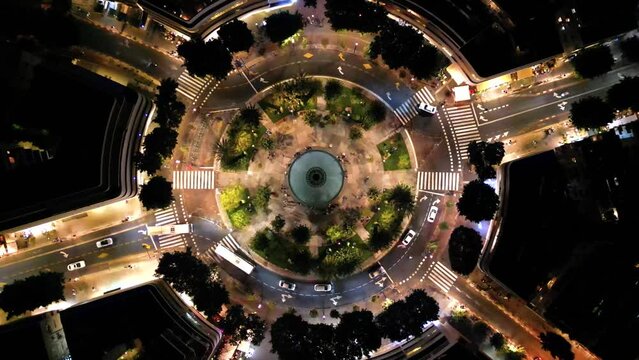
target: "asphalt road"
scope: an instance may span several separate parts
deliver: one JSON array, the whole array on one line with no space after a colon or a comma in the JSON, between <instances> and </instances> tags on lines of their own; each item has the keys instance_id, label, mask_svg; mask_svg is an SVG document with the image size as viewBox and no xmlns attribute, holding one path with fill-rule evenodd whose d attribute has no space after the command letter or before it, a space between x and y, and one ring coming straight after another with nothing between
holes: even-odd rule
<instances>
[{"instance_id":1,"label":"asphalt road","mask_svg":"<svg viewBox=\"0 0 639 360\"><path fill-rule=\"evenodd\" d=\"M141 244L149 239L137 230L144 230L145 226L141 223L143 219L127 223L93 233L75 240L49 245L1 259L0 264L0 283L10 283L17 279L36 274L41 271L54 271L63 272L69 278L77 277L109 268L113 261L133 255L142 254L146 251ZM115 240L113 245L102 249L97 249L96 242L107 237L111 237ZM86 268L71 271L67 271L67 264L82 260L86 262Z\"/></svg>"}]
</instances>

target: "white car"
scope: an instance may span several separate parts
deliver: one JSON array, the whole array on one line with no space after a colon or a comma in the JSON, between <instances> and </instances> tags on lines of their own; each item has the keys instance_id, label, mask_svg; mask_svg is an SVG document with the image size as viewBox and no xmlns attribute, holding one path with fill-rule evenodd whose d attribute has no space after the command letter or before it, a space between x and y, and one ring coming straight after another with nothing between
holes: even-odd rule
<instances>
[{"instance_id":1,"label":"white car","mask_svg":"<svg viewBox=\"0 0 639 360\"><path fill-rule=\"evenodd\" d=\"M330 284L315 284L314 286L314 290L317 292L330 292L332 289L332 284L328 283Z\"/></svg>"},{"instance_id":2,"label":"white car","mask_svg":"<svg viewBox=\"0 0 639 360\"><path fill-rule=\"evenodd\" d=\"M421 102L418 107L418 113L423 116L430 116L434 115L437 111L437 109L435 106L428 104L424 102Z\"/></svg>"},{"instance_id":3,"label":"white car","mask_svg":"<svg viewBox=\"0 0 639 360\"><path fill-rule=\"evenodd\" d=\"M373 279L383 274L383 270L381 267L377 267L377 268L370 271L369 272L369 278Z\"/></svg>"},{"instance_id":4,"label":"white car","mask_svg":"<svg viewBox=\"0 0 639 360\"><path fill-rule=\"evenodd\" d=\"M402 245L407 246L412 240L415 236L416 235L415 231L411 230L409 230L407 234L402 241Z\"/></svg>"},{"instance_id":5,"label":"white car","mask_svg":"<svg viewBox=\"0 0 639 360\"><path fill-rule=\"evenodd\" d=\"M102 248L107 247L113 245L113 239L111 238L106 238L97 242L96 243L97 248Z\"/></svg>"},{"instance_id":6,"label":"white car","mask_svg":"<svg viewBox=\"0 0 639 360\"><path fill-rule=\"evenodd\" d=\"M296 284L292 283L282 280L280 280L278 284L281 287L288 290L293 291L295 290L296 286Z\"/></svg>"},{"instance_id":7,"label":"white car","mask_svg":"<svg viewBox=\"0 0 639 360\"><path fill-rule=\"evenodd\" d=\"M67 266L68 271L73 271L79 269L84 268L86 265L85 261L81 260L70 264Z\"/></svg>"},{"instance_id":8,"label":"white car","mask_svg":"<svg viewBox=\"0 0 639 360\"><path fill-rule=\"evenodd\" d=\"M427 221L431 223L433 223L435 220L436 216L438 212L438 207L436 206L431 206L428 216Z\"/></svg>"}]
</instances>

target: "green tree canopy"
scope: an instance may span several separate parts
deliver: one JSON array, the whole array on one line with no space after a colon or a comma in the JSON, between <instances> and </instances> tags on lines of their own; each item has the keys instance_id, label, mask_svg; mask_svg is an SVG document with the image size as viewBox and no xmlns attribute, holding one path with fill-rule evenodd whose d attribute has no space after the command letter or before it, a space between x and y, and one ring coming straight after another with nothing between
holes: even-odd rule
<instances>
[{"instance_id":1,"label":"green tree canopy","mask_svg":"<svg viewBox=\"0 0 639 360\"><path fill-rule=\"evenodd\" d=\"M281 44L285 40L295 34L303 28L303 20L302 15L297 12L293 14L287 11L281 11L267 17L264 21L266 22L265 29L266 36L273 42Z\"/></svg>"},{"instance_id":2,"label":"green tree canopy","mask_svg":"<svg viewBox=\"0 0 639 360\"><path fill-rule=\"evenodd\" d=\"M437 302L420 289L415 289L412 293L403 300L396 301L383 311L376 316L376 322L383 336L388 338L393 341L400 341L407 338L409 335L418 336L422 333L422 325L429 321L437 319L439 308Z\"/></svg>"},{"instance_id":3,"label":"green tree canopy","mask_svg":"<svg viewBox=\"0 0 639 360\"><path fill-rule=\"evenodd\" d=\"M634 62L639 62L639 37L633 36L628 38L621 41L620 46L624 57L626 57L629 61Z\"/></svg>"},{"instance_id":4,"label":"green tree canopy","mask_svg":"<svg viewBox=\"0 0 639 360\"><path fill-rule=\"evenodd\" d=\"M551 353L552 357L561 360L574 360L574 354L572 351L572 345L564 338L562 336L552 332L546 332L539 335L540 342L543 349Z\"/></svg>"},{"instance_id":5,"label":"green tree canopy","mask_svg":"<svg viewBox=\"0 0 639 360\"><path fill-rule=\"evenodd\" d=\"M232 211L236 209L249 200L249 193L247 189L240 184L235 184L237 185L228 186L221 192L220 199L222 207L228 212Z\"/></svg>"},{"instance_id":6,"label":"green tree canopy","mask_svg":"<svg viewBox=\"0 0 639 360\"><path fill-rule=\"evenodd\" d=\"M6 312L9 319L16 316L35 309L46 306L57 301L65 300L63 292L64 288L64 274L59 272L42 272L23 279L17 280L10 284L4 286L0 295L0 307Z\"/></svg>"},{"instance_id":7,"label":"green tree canopy","mask_svg":"<svg viewBox=\"0 0 639 360\"><path fill-rule=\"evenodd\" d=\"M593 78L604 74L610 71L614 63L613 57L609 47L602 45L581 50L572 61L575 71L581 76L585 78Z\"/></svg>"},{"instance_id":8,"label":"green tree canopy","mask_svg":"<svg viewBox=\"0 0 639 360\"><path fill-rule=\"evenodd\" d=\"M172 187L172 183L168 181L162 176L153 176L146 184L142 185L139 195L139 198L143 206L148 210L165 208L169 206L173 200Z\"/></svg>"},{"instance_id":9,"label":"green tree canopy","mask_svg":"<svg viewBox=\"0 0 639 360\"><path fill-rule=\"evenodd\" d=\"M185 252L171 252L163 253L159 261L158 266L155 271L155 276L163 279L178 292L189 293L193 293L197 287L208 281L211 276L211 271L209 267L198 258L192 254L191 249L187 248Z\"/></svg>"},{"instance_id":10,"label":"green tree canopy","mask_svg":"<svg viewBox=\"0 0 639 360\"><path fill-rule=\"evenodd\" d=\"M639 112L639 96L636 95L636 90L639 85L639 77L626 77L619 82L608 89L607 94L607 102L615 109L620 110L631 109L635 112Z\"/></svg>"},{"instance_id":11,"label":"green tree canopy","mask_svg":"<svg viewBox=\"0 0 639 360\"><path fill-rule=\"evenodd\" d=\"M200 284L189 294L193 297L193 302L196 308L210 317L214 316L220 312L223 305L229 303L229 293L221 283L209 280Z\"/></svg>"},{"instance_id":12,"label":"green tree canopy","mask_svg":"<svg viewBox=\"0 0 639 360\"><path fill-rule=\"evenodd\" d=\"M469 163L474 167L479 179L483 181L487 179L496 178L496 172L493 166L500 164L505 154L504 144L501 142L490 143L482 141L471 141L468 146Z\"/></svg>"},{"instance_id":13,"label":"green tree canopy","mask_svg":"<svg viewBox=\"0 0 639 360\"><path fill-rule=\"evenodd\" d=\"M278 318L271 326L271 352L276 354L282 360L314 359L313 353L309 353L309 324L298 315L291 312L287 312Z\"/></svg>"},{"instance_id":14,"label":"green tree canopy","mask_svg":"<svg viewBox=\"0 0 639 360\"><path fill-rule=\"evenodd\" d=\"M614 113L613 109L609 104L599 97L594 96L590 96L581 99L571 104L570 115L570 120L574 126L580 129L586 129L603 127L614 120Z\"/></svg>"},{"instance_id":15,"label":"green tree canopy","mask_svg":"<svg viewBox=\"0 0 639 360\"><path fill-rule=\"evenodd\" d=\"M505 344L505 340L504 336L501 333L497 332L490 337L490 343L495 349L495 350L499 351L503 348Z\"/></svg>"},{"instance_id":16,"label":"green tree canopy","mask_svg":"<svg viewBox=\"0 0 639 360\"><path fill-rule=\"evenodd\" d=\"M310 240L311 234L310 229L306 226L302 224L295 226L291 231L291 235L295 242L299 244L305 244Z\"/></svg>"},{"instance_id":17,"label":"green tree canopy","mask_svg":"<svg viewBox=\"0 0 639 360\"><path fill-rule=\"evenodd\" d=\"M485 220L489 220L493 218L499 206L499 198L492 187L478 180L474 180L465 185L463 191L462 195L457 204L457 208L460 214L464 216L469 220L475 222L479 222Z\"/></svg>"},{"instance_id":18,"label":"green tree canopy","mask_svg":"<svg viewBox=\"0 0 639 360\"><path fill-rule=\"evenodd\" d=\"M274 232L280 232L283 228L284 227L286 222L284 218L279 213L271 222L271 226Z\"/></svg>"},{"instance_id":19,"label":"green tree canopy","mask_svg":"<svg viewBox=\"0 0 639 360\"><path fill-rule=\"evenodd\" d=\"M414 195L409 185L403 184L399 184L392 188L388 194L387 200L392 203L399 213L404 214L410 212L414 209L415 205Z\"/></svg>"},{"instance_id":20,"label":"green tree canopy","mask_svg":"<svg viewBox=\"0 0 639 360\"><path fill-rule=\"evenodd\" d=\"M392 69L397 69L401 67L405 67L412 71L414 76L420 79L427 79L437 74L441 68L445 66L446 60L441 53L426 41L423 36L410 26L404 26L394 22L389 22L374 39L369 48L369 56L373 59L380 55L385 63Z\"/></svg>"},{"instance_id":21,"label":"green tree canopy","mask_svg":"<svg viewBox=\"0 0 639 360\"><path fill-rule=\"evenodd\" d=\"M219 28L218 33L220 39L230 52L248 51L255 41L252 33L248 28L246 23L235 18L234 20L227 22Z\"/></svg>"},{"instance_id":22,"label":"green tree canopy","mask_svg":"<svg viewBox=\"0 0 639 360\"><path fill-rule=\"evenodd\" d=\"M160 154L153 152L145 152L143 153L139 152L134 156L134 160L136 168L141 171L147 172L147 174L152 175L156 173L162 166L164 160Z\"/></svg>"},{"instance_id":23,"label":"green tree canopy","mask_svg":"<svg viewBox=\"0 0 639 360\"><path fill-rule=\"evenodd\" d=\"M233 68L231 54L221 40L215 39L205 43L201 38L194 38L178 46L177 50L179 55L185 59L185 66L190 74L194 76L203 77L207 75L211 75L218 80L222 80L226 78L228 74Z\"/></svg>"},{"instance_id":24,"label":"green tree canopy","mask_svg":"<svg viewBox=\"0 0 639 360\"><path fill-rule=\"evenodd\" d=\"M474 229L463 226L459 226L453 230L450 237L448 251L452 270L463 275L469 275L474 269L477 263L481 251L482 245L481 235L476 231Z\"/></svg>"},{"instance_id":25,"label":"green tree canopy","mask_svg":"<svg viewBox=\"0 0 639 360\"><path fill-rule=\"evenodd\" d=\"M271 191L270 187L265 185L266 186L262 186L258 187L255 198L253 202L256 208L265 211L269 210L268 209L268 207L271 196Z\"/></svg>"},{"instance_id":26,"label":"green tree canopy","mask_svg":"<svg viewBox=\"0 0 639 360\"><path fill-rule=\"evenodd\" d=\"M347 1L341 0L327 0L325 4L325 16L328 18L333 30L348 30L357 31L365 33L375 33L381 29L384 25L388 23L387 12L381 5L364 0L351 0Z\"/></svg>"},{"instance_id":27,"label":"green tree canopy","mask_svg":"<svg viewBox=\"0 0 639 360\"><path fill-rule=\"evenodd\" d=\"M309 7L316 8L317 4L317 0L304 0L304 7Z\"/></svg>"},{"instance_id":28,"label":"green tree canopy","mask_svg":"<svg viewBox=\"0 0 639 360\"><path fill-rule=\"evenodd\" d=\"M178 134L176 130L166 127L157 127L145 136L143 145L146 152L156 153L165 158L169 158L172 154L174 148L177 144L177 140Z\"/></svg>"},{"instance_id":29,"label":"green tree canopy","mask_svg":"<svg viewBox=\"0 0 639 360\"><path fill-rule=\"evenodd\" d=\"M343 87L339 81L331 79L332 80L328 80L324 87L324 91L326 99L330 100L334 99L340 95L343 89Z\"/></svg>"}]
</instances>

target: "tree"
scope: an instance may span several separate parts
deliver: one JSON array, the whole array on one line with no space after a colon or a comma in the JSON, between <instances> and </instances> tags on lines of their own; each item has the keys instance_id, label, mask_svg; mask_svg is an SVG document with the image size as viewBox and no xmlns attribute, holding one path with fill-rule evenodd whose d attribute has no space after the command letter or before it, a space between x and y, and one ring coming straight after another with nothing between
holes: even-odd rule
<instances>
[{"instance_id":1,"label":"tree","mask_svg":"<svg viewBox=\"0 0 639 360\"><path fill-rule=\"evenodd\" d=\"M331 325L320 323L316 324L310 324L308 327L309 331L308 342L308 350L312 356L309 358L320 360L337 360L342 358L338 355L334 346L335 342L335 333L334 329Z\"/></svg>"},{"instance_id":2,"label":"tree","mask_svg":"<svg viewBox=\"0 0 639 360\"><path fill-rule=\"evenodd\" d=\"M334 319L340 318L340 314L338 310L334 309L333 308L330 312L329 316L332 318L336 318Z\"/></svg>"},{"instance_id":3,"label":"tree","mask_svg":"<svg viewBox=\"0 0 639 360\"><path fill-rule=\"evenodd\" d=\"M236 19L226 23L219 28L218 33L219 37L228 50L233 53L241 51L248 51L255 41L252 33L248 28L245 22Z\"/></svg>"},{"instance_id":4,"label":"tree","mask_svg":"<svg viewBox=\"0 0 639 360\"><path fill-rule=\"evenodd\" d=\"M472 333L473 341L477 344L481 344L485 342L487 338L491 335L492 330L490 328L486 323L482 321L479 321L474 323L472 329Z\"/></svg>"},{"instance_id":5,"label":"tree","mask_svg":"<svg viewBox=\"0 0 639 360\"><path fill-rule=\"evenodd\" d=\"M65 300L63 292L64 286L64 274L59 272L42 272L23 279L17 280L10 284L4 286L0 295L0 307L6 312L9 319L16 316L35 309L46 306L57 301Z\"/></svg>"},{"instance_id":6,"label":"tree","mask_svg":"<svg viewBox=\"0 0 639 360\"><path fill-rule=\"evenodd\" d=\"M349 138L354 141L362 138L363 134L362 129L358 126L352 126L349 131Z\"/></svg>"},{"instance_id":7,"label":"tree","mask_svg":"<svg viewBox=\"0 0 639 360\"><path fill-rule=\"evenodd\" d=\"M415 205L414 195L409 185L403 184L399 184L392 188L389 193L388 197L388 201L392 203L395 207L397 211L403 214L410 212L414 209Z\"/></svg>"},{"instance_id":8,"label":"tree","mask_svg":"<svg viewBox=\"0 0 639 360\"><path fill-rule=\"evenodd\" d=\"M170 157L177 142L178 133L174 129L166 127L157 127L145 136L143 145L146 153L147 152L158 154L164 158Z\"/></svg>"},{"instance_id":9,"label":"tree","mask_svg":"<svg viewBox=\"0 0 639 360\"><path fill-rule=\"evenodd\" d=\"M476 231L474 229L463 226L459 226L453 230L450 237L448 251L452 270L462 275L469 275L474 269L477 263L481 251L482 245L481 235Z\"/></svg>"},{"instance_id":10,"label":"tree","mask_svg":"<svg viewBox=\"0 0 639 360\"><path fill-rule=\"evenodd\" d=\"M435 300L420 289L416 289L408 296L403 300L396 301L383 311L376 316L376 321L383 336L388 338L392 341L399 341L408 337L409 335L418 336L422 333L422 325L429 321L437 319L439 307Z\"/></svg>"},{"instance_id":11,"label":"tree","mask_svg":"<svg viewBox=\"0 0 639 360\"><path fill-rule=\"evenodd\" d=\"M158 266L155 271L155 276L163 279L178 292L185 293L193 293L197 287L208 281L211 276L211 269L197 257L193 255L190 248L183 252L173 252L163 253L159 261Z\"/></svg>"},{"instance_id":12,"label":"tree","mask_svg":"<svg viewBox=\"0 0 639 360\"><path fill-rule=\"evenodd\" d=\"M581 99L571 104L570 115L570 120L574 126L580 129L600 128L614 120L614 113L613 109L609 104L599 97L594 96L590 96Z\"/></svg>"},{"instance_id":13,"label":"tree","mask_svg":"<svg viewBox=\"0 0 639 360\"><path fill-rule=\"evenodd\" d=\"M229 303L229 293L221 283L214 281L207 280L207 281L199 285L188 294L192 296L195 307L200 311L205 313L210 317L212 317L219 313L223 305Z\"/></svg>"},{"instance_id":14,"label":"tree","mask_svg":"<svg viewBox=\"0 0 639 360\"><path fill-rule=\"evenodd\" d=\"M238 114L237 117L241 124L246 125L250 127L259 127L262 116L259 110L254 106L248 106L241 109Z\"/></svg>"},{"instance_id":15,"label":"tree","mask_svg":"<svg viewBox=\"0 0 639 360\"><path fill-rule=\"evenodd\" d=\"M381 29L384 25L388 23L387 12L382 6L365 0L352 0L348 1L340 0L327 0L325 4L325 16L328 18L333 30L348 30L357 31L365 33L375 33Z\"/></svg>"},{"instance_id":16,"label":"tree","mask_svg":"<svg viewBox=\"0 0 639 360\"><path fill-rule=\"evenodd\" d=\"M291 235L295 242L299 244L305 244L310 240L311 234L310 229L306 226L301 224L294 227L291 231Z\"/></svg>"},{"instance_id":17,"label":"tree","mask_svg":"<svg viewBox=\"0 0 639 360\"><path fill-rule=\"evenodd\" d=\"M257 209L260 209L266 211L268 210L268 206L270 199L271 195L271 191L270 187L265 185L266 186L260 186L257 190L256 195L254 200L254 204Z\"/></svg>"},{"instance_id":18,"label":"tree","mask_svg":"<svg viewBox=\"0 0 639 360\"><path fill-rule=\"evenodd\" d=\"M327 100L332 100L340 95L343 89L343 87L339 81L335 80L329 80L325 85L324 89L324 93Z\"/></svg>"},{"instance_id":19,"label":"tree","mask_svg":"<svg viewBox=\"0 0 639 360\"><path fill-rule=\"evenodd\" d=\"M250 314L247 316L242 305L238 304L234 304L229 307L225 316L220 322L220 326L228 337L231 344L235 345L250 338L252 343L257 346L263 341L266 328L265 321L254 314Z\"/></svg>"},{"instance_id":20,"label":"tree","mask_svg":"<svg viewBox=\"0 0 639 360\"><path fill-rule=\"evenodd\" d=\"M292 14L287 11L282 11L268 16L264 21L266 22L265 29L266 36L273 42L281 44L285 40L295 34L303 28L303 19L301 14L297 12Z\"/></svg>"},{"instance_id":21,"label":"tree","mask_svg":"<svg viewBox=\"0 0 639 360\"><path fill-rule=\"evenodd\" d=\"M172 183L168 181L162 176L153 176L146 184L142 185L139 195L139 199L146 210L167 208L173 200L172 187Z\"/></svg>"},{"instance_id":22,"label":"tree","mask_svg":"<svg viewBox=\"0 0 639 360\"><path fill-rule=\"evenodd\" d=\"M574 360L574 354L572 351L572 345L564 338L562 336L552 332L546 332L539 335L540 342L543 349L551 353L552 357L561 360Z\"/></svg>"},{"instance_id":23,"label":"tree","mask_svg":"<svg viewBox=\"0 0 639 360\"><path fill-rule=\"evenodd\" d=\"M430 296L422 289L415 289L405 298L406 304L411 310L411 317L421 325L429 321L435 320L438 318L439 308L437 301Z\"/></svg>"},{"instance_id":24,"label":"tree","mask_svg":"<svg viewBox=\"0 0 639 360\"><path fill-rule=\"evenodd\" d=\"M639 77L626 77L619 82L608 89L607 94L607 102L615 109L620 110L631 109L635 112L639 112L639 97L636 96L636 90L639 85Z\"/></svg>"},{"instance_id":25,"label":"tree","mask_svg":"<svg viewBox=\"0 0 639 360\"><path fill-rule=\"evenodd\" d=\"M367 357L369 353L378 349L381 345L381 335L375 323L373 313L367 310L362 310L344 313L341 315L339 324L335 327L336 353L340 354L340 359L349 359L358 360L364 357Z\"/></svg>"},{"instance_id":26,"label":"tree","mask_svg":"<svg viewBox=\"0 0 639 360\"><path fill-rule=\"evenodd\" d=\"M614 59L610 50L606 45L582 49L572 61L572 63L576 72L581 76L585 78L593 78L604 74L610 71L614 63Z\"/></svg>"},{"instance_id":27,"label":"tree","mask_svg":"<svg viewBox=\"0 0 639 360\"><path fill-rule=\"evenodd\" d=\"M457 208L460 214L465 216L469 221L478 222L485 220L489 220L493 218L499 206L499 198L492 187L478 180L473 180L464 186L463 192L461 197L457 203Z\"/></svg>"},{"instance_id":28,"label":"tree","mask_svg":"<svg viewBox=\"0 0 639 360\"><path fill-rule=\"evenodd\" d=\"M423 38L423 36L410 26L404 26L394 22L389 22L374 39L369 48L369 56L373 59L380 55L385 63L392 69L397 69L401 67L405 67L412 71L414 76L420 79L426 79L436 75L439 71L446 63L445 58Z\"/></svg>"},{"instance_id":29,"label":"tree","mask_svg":"<svg viewBox=\"0 0 639 360\"><path fill-rule=\"evenodd\" d=\"M247 202L249 194L247 189L240 184L225 187L220 196L220 201L223 208L228 212L232 211L236 209L241 205Z\"/></svg>"},{"instance_id":30,"label":"tree","mask_svg":"<svg viewBox=\"0 0 639 360\"><path fill-rule=\"evenodd\" d=\"M274 231L276 232L280 232L283 228L284 227L286 222L284 218L279 214L271 221L271 226Z\"/></svg>"},{"instance_id":31,"label":"tree","mask_svg":"<svg viewBox=\"0 0 639 360\"><path fill-rule=\"evenodd\" d=\"M298 315L293 312L287 312L278 318L271 326L271 352L277 354L280 359L287 360L309 359L314 358L308 347L309 343L309 324Z\"/></svg>"},{"instance_id":32,"label":"tree","mask_svg":"<svg viewBox=\"0 0 639 360\"><path fill-rule=\"evenodd\" d=\"M372 250L376 251L384 249L394 240L394 235L390 230L383 228L378 225L374 225L372 230L369 234L368 242Z\"/></svg>"},{"instance_id":33,"label":"tree","mask_svg":"<svg viewBox=\"0 0 639 360\"><path fill-rule=\"evenodd\" d=\"M490 143L482 141L471 141L469 144L467 149L469 157L469 163L474 166L475 171L477 174L479 179L483 181L487 179L496 178L496 172L492 165L499 165L501 162L505 154L504 144L501 142Z\"/></svg>"},{"instance_id":34,"label":"tree","mask_svg":"<svg viewBox=\"0 0 639 360\"><path fill-rule=\"evenodd\" d=\"M501 350L504 346L505 344L505 340L504 336L501 333L497 332L490 337L490 343L497 351Z\"/></svg>"},{"instance_id":35,"label":"tree","mask_svg":"<svg viewBox=\"0 0 639 360\"><path fill-rule=\"evenodd\" d=\"M203 77L207 75L211 75L218 80L222 80L226 78L229 72L233 69L232 62L232 56L220 39L215 39L205 43L201 38L195 38L179 45L177 49L179 55L185 59L185 66L190 74L194 76Z\"/></svg>"},{"instance_id":36,"label":"tree","mask_svg":"<svg viewBox=\"0 0 639 360\"><path fill-rule=\"evenodd\" d=\"M633 36L628 38L621 41L620 46L624 57L626 57L629 61L634 62L639 62L639 37Z\"/></svg>"},{"instance_id":37,"label":"tree","mask_svg":"<svg viewBox=\"0 0 639 360\"><path fill-rule=\"evenodd\" d=\"M386 116L386 108L384 104L380 101L379 100L375 100L371 102L367 112L372 120L373 123L378 123L384 120ZM364 127L368 128L367 126Z\"/></svg>"},{"instance_id":38,"label":"tree","mask_svg":"<svg viewBox=\"0 0 639 360\"><path fill-rule=\"evenodd\" d=\"M317 4L317 0L304 0L304 7L311 7L316 8Z\"/></svg>"},{"instance_id":39,"label":"tree","mask_svg":"<svg viewBox=\"0 0 639 360\"><path fill-rule=\"evenodd\" d=\"M163 160L164 160L160 154L153 152L147 152L143 153L139 152L134 156L134 160L136 168L141 171L147 172L147 174L152 175L156 173L162 166Z\"/></svg>"}]
</instances>

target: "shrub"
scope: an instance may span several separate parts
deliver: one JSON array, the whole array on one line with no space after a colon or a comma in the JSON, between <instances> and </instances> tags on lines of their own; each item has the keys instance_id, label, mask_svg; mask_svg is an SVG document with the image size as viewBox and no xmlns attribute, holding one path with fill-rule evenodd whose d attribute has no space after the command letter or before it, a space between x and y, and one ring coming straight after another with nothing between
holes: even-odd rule
<instances>
[{"instance_id":1,"label":"shrub","mask_svg":"<svg viewBox=\"0 0 639 360\"><path fill-rule=\"evenodd\" d=\"M341 94L343 88L340 82L336 80L329 80L326 84L324 88L325 96L327 100L331 100L337 97Z\"/></svg>"},{"instance_id":2,"label":"shrub","mask_svg":"<svg viewBox=\"0 0 639 360\"><path fill-rule=\"evenodd\" d=\"M361 128L357 126L354 126L350 128L349 137L352 140L357 140L363 137L363 133Z\"/></svg>"},{"instance_id":3,"label":"shrub","mask_svg":"<svg viewBox=\"0 0 639 360\"><path fill-rule=\"evenodd\" d=\"M310 239L311 235L310 230L307 226L303 225L298 225L291 230L291 235L295 242L299 244L306 244Z\"/></svg>"}]
</instances>

